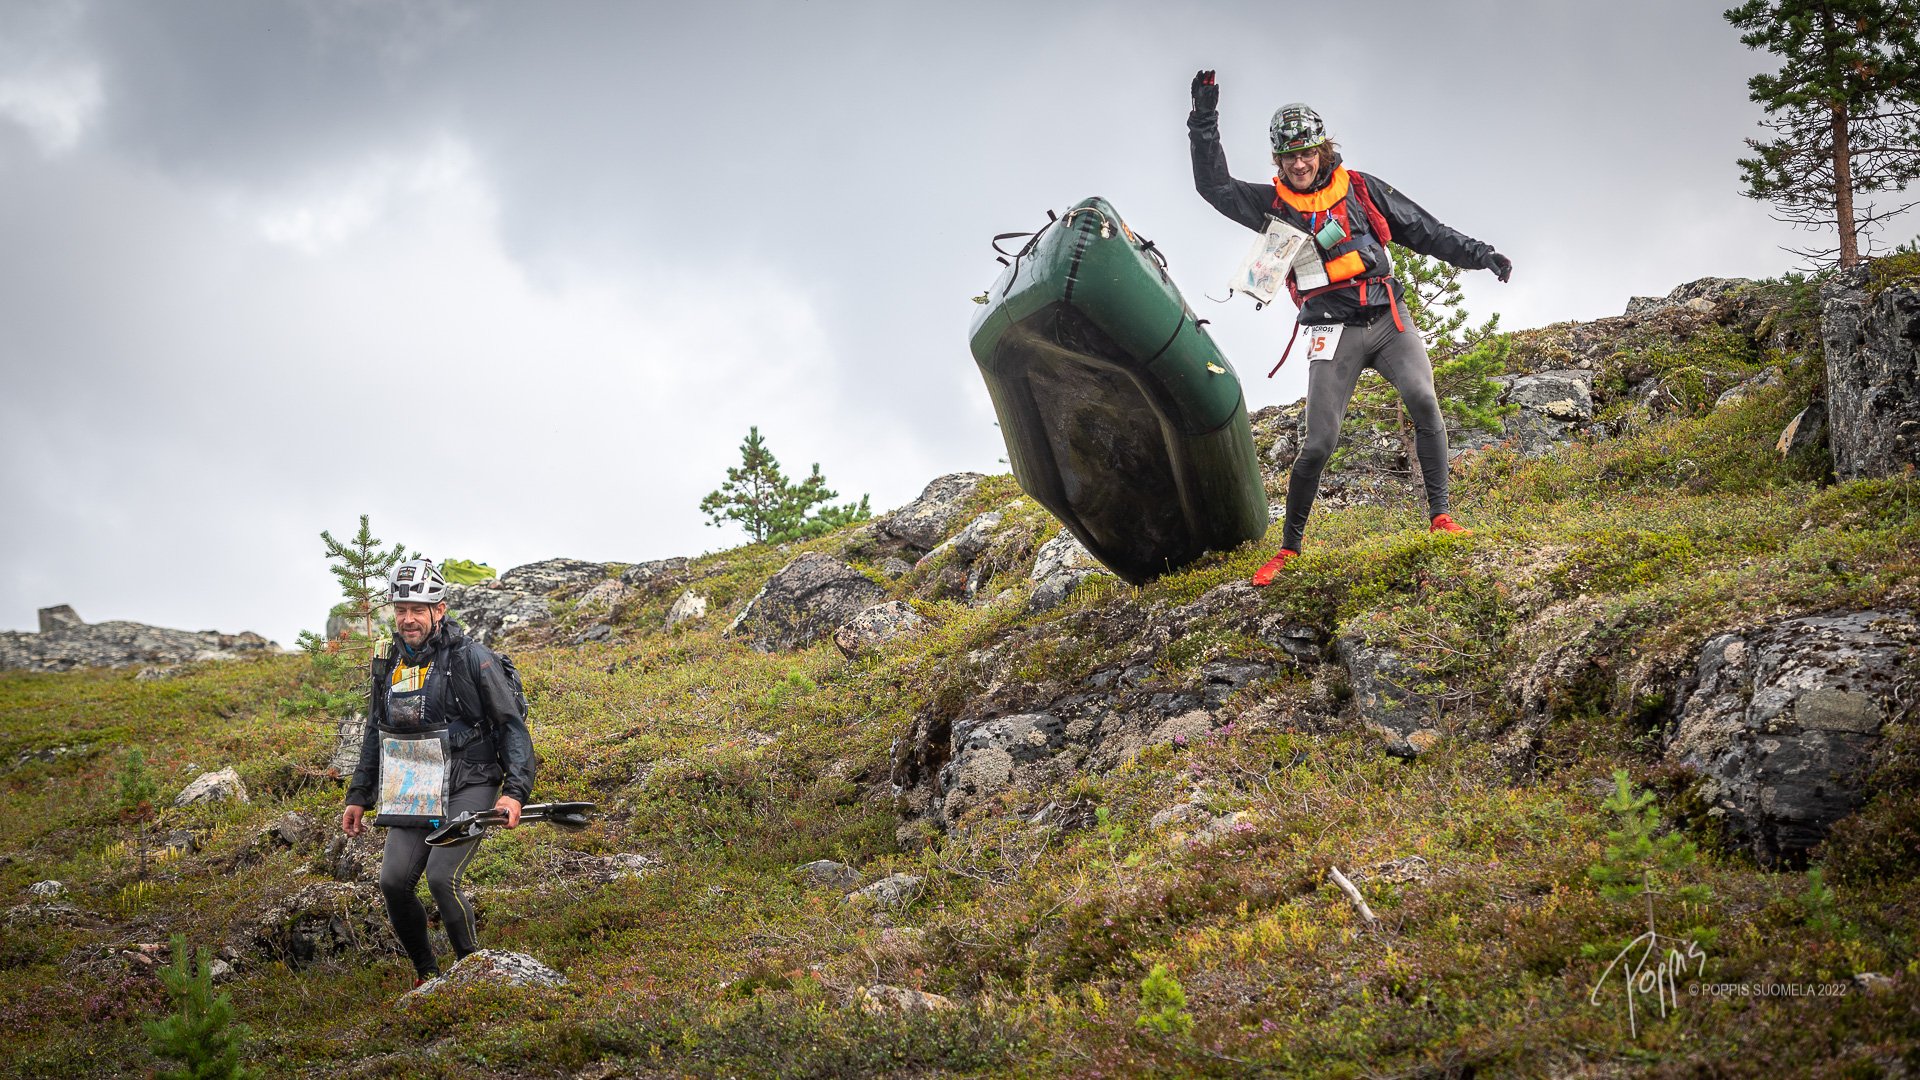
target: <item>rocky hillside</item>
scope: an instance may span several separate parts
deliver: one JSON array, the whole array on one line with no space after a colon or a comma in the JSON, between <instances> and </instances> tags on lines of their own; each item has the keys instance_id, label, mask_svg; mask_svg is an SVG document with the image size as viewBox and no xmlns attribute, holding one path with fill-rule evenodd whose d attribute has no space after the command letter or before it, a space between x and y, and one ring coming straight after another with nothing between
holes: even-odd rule
<instances>
[{"instance_id":1,"label":"rocky hillside","mask_svg":"<svg viewBox=\"0 0 1920 1080\"><path fill-rule=\"evenodd\" d=\"M1458 439L1456 510L1475 535L1432 537L1414 507L1397 437L1358 435L1337 464L1303 556L1266 590L1244 584L1266 547L1223 553L1137 589L1104 572L1005 476L950 475L881 520L800 545L624 565L550 559L455 592L456 613L525 672L542 766L537 798L596 800L604 817L584 834L529 827L486 839L467 872L488 950L413 994L377 898L378 837L340 837L331 725L291 719L281 705L310 674L302 657L194 666L163 682L108 670L0 674L0 768L12 812L0 817L0 1026L20 1076L126 1075L153 1066L138 1024L167 1008L152 968L170 931L215 949L257 1062L274 1076L1382 1075L1907 1075L1920 1066L1920 746L1914 730L1920 651L1918 268L1890 261L1821 282L1698 282L1612 318L1512 334L1503 431ZM1277 495L1299 438L1297 407L1259 413L1255 434ZM131 798L135 746L158 782L153 811ZM1616 802L1620 770L1645 805Z\"/></svg>"},{"instance_id":2,"label":"rocky hillside","mask_svg":"<svg viewBox=\"0 0 1920 1080\"><path fill-rule=\"evenodd\" d=\"M38 610L38 632L0 631L0 670L61 671L92 667L138 667L142 676L152 678L171 673L177 665L207 660L240 658L281 651L278 645L252 632L227 634L212 630L193 632L160 628L126 620L87 624L68 604Z\"/></svg>"}]
</instances>

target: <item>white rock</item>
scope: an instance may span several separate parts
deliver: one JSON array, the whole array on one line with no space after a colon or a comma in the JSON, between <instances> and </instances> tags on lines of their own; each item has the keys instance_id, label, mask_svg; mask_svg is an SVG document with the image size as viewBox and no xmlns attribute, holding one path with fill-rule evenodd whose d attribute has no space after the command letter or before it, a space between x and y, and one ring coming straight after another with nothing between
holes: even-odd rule
<instances>
[{"instance_id":1,"label":"white rock","mask_svg":"<svg viewBox=\"0 0 1920 1080\"><path fill-rule=\"evenodd\" d=\"M234 768L228 767L215 772L203 773L187 786L176 798L173 805L178 808L199 803L234 801L245 804L250 802L247 790Z\"/></svg>"}]
</instances>

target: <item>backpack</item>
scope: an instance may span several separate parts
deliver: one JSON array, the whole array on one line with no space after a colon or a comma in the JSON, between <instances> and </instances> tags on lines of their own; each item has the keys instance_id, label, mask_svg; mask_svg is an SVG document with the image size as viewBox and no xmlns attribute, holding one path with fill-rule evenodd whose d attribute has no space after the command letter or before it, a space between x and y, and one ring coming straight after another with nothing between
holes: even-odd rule
<instances>
[{"instance_id":1,"label":"backpack","mask_svg":"<svg viewBox=\"0 0 1920 1080\"><path fill-rule=\"evenodd\" d=\"M475 726L491 737L495 734L479 705L477 667L491 661L499 666L512 690L515 704L523 720L529 716L528 703L520 674L510 657L472 639L467 639L463 650L465 654L463 662L454 666L449 682L459 714L464 718L473 718Z\"/></svg>"}]
</instances>

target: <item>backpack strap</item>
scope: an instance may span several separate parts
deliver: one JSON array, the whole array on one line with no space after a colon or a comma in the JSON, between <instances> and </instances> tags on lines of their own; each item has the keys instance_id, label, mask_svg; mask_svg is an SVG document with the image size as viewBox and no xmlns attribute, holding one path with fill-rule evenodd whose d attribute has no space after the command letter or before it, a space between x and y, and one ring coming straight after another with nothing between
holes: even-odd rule
<instances>
[{"instance_id":1,"label":"backpack strap","mask_svg":"<svg viewBox=\"0 0 1920 1080\"><path fill-rule=\"evenodd\" d=\"M1371 229L1384 249L1392 240L1391 229L1384 215L1377 207L1372 198L1364 175L1355 170L1349 170L1349 176L1352 188L1357 196L1368 219Z\"/></svg>"}]
</instances>

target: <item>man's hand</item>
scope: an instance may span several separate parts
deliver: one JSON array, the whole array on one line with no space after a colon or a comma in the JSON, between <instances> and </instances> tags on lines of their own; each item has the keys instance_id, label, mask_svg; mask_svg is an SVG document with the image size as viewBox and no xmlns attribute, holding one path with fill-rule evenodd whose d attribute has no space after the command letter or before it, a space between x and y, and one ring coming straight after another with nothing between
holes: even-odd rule
<instances>
[{"instance_id":1,"label":"man's hand","mask_svg":"<svg viewBox=\"0 0 1920 1080\"><path fill-rule=\"evenodd\" d=\"M502 794L496 802L494 809L504 812L508 816L504 826L510 829L516 827L520 823L522 805L520 801Z\"/></svg>"},{"instance_id":2,"label":"man's hand","mask_svg":"<svg viewBox=\"0 0 1920 1080\"><path fill-rule=\"evenodd\" d=\"M1489 252L1485 261L1485 267L1495 273L1498 279L1503 283L1508 283L1512 269L1511 260L1497 252Z\"/></svg>"},{"instance_id":3,"label":"man's hand","mask_svg":"<svg viewBox=\"0 0 1920 1080\"><path fill-rule=\"evenodd\" d=\"M1191 86L1192 104L1195 111L1208 111L1217 109L1219 94L1219 88L1215 80L1215 70L1201 70L1194 76Z\"/></svg>"},{"instance_id":4,"label":"man's hand","mask_svg":"<svg viewBox=\"0 0 1920 1080\"><path fill-rule=\"evenodd\" d=\"M344 833L350 837L357 837L365 829L362 820L365 808L358 805L349 804L344 809L341 819L341 826Z\"/></svg>"}]
</instances>

